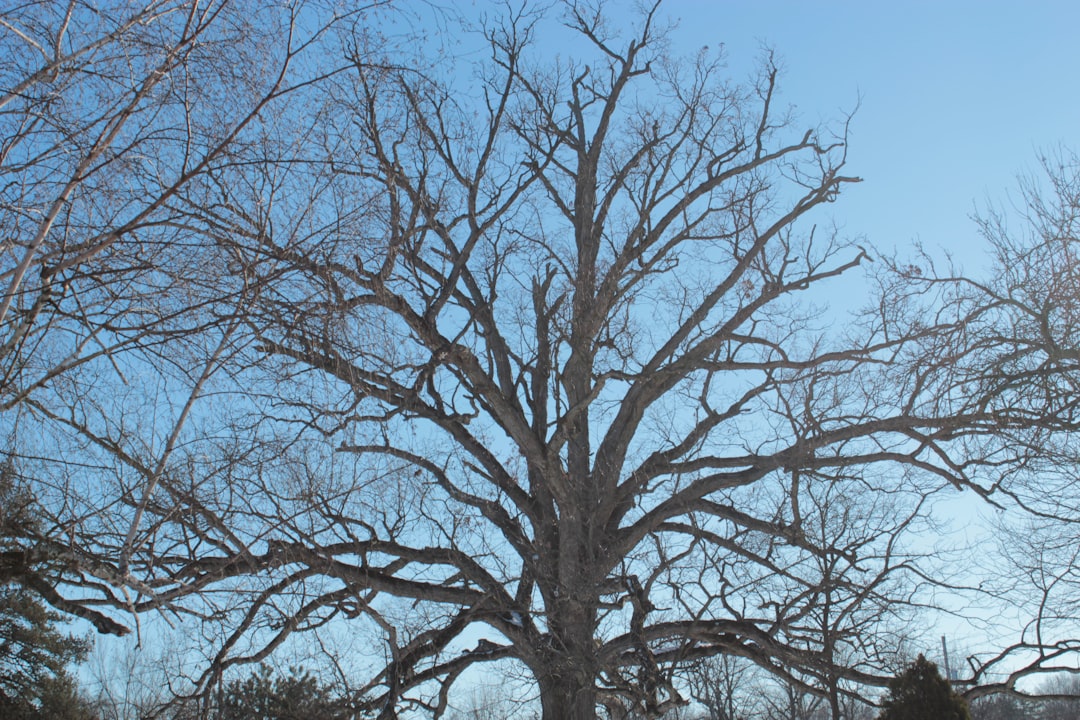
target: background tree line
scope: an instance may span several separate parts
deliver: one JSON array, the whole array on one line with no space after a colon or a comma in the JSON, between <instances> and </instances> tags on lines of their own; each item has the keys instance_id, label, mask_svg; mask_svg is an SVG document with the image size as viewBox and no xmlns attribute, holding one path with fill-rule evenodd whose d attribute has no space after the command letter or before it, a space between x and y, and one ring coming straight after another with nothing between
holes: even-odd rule
<instances>
[{"instance_id":1,"label":"background tree line","mask_svg":"<svg viewBox=\"0 0 1080 720\"><path fill-rule=\"evenodd\" d=\"M1022 635L970 660L966 694L975 701L1073 663L1074 539L1077 328L1076 210L1080 205L1078 165L1069 154L1046 158L1047 184L1026 186L1024 229L989 211L980 223L996 264L986 279L967 277L925 255L899 259L825 229L822 212L858 179L847 170L847 120L806 128L779 103L779 65L766 54L752 83L731 82L719 55L673 53L662 5L627 18L602 4L569 1L550 8L503 8L468 26L476 52L437 56L439 46L391 34L405 9L296 3L253 10L251 2L175 0L106 6L76 1L5 5L0 36L0 119L0 283L0 398L5 480L23 519L6 521L0 581L107 634L141 633L144 619L189 629L183 672L168 683L192 712L208 714L243 670L302 640L344 633L371 639L369 653L333 657L350 681L350 711L386 719L408 711L446 715L477 665L529 677L544 718L659 717L688 703L696 670L715 662L752 666L835 720L895 675L904 643L942 596L1013 605L1028 612ZM932 504L963 490L1002 510L1005 576L981 577L925 541L937 531ZM824 303L850 277L867 281L867 302L843 323ZM575 55L553 58L537 41L542 32L573 39ZM314 691L305 675L279 681L257 675L252 688Z\"/></svg>"}]
</instances>

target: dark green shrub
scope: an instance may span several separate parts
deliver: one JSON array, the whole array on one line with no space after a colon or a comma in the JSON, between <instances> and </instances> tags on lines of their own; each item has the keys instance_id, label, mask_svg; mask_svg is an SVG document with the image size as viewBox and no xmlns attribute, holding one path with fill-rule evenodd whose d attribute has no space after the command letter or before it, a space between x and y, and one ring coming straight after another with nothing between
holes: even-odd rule
<instances>
[{"instance_id":1,"label":"dark green shrub","mask_svg":"<svg viewBox=\"0 0 1080 720\"><path fill-rule=\"evenodd\" d=\"M883 703L882 712L878 715L879 720L971 720L967 702L954 691L948 681L939 674L937 666L921 655L889 684L889 695Z\"/></svg>"},{"instance_id":2,"label":"dark green shrub","mask_svg":"<svg viewBox=\"0 0 1080 720\"><path fill-rule=\"evenodd\" d=\"M227 685L222 699L220 720L345 720L352 717L348 703L330 688L319 684L315 677L302 669L291 668L288 675L275 675L269 666L263 665L248 678L235 680Z\"/></svg>"}]
</instances>

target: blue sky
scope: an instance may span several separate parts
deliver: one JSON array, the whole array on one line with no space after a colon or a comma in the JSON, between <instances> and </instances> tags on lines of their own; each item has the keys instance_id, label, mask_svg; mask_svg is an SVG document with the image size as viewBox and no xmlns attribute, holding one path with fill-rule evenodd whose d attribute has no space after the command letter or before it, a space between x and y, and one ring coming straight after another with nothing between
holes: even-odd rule
<instances>
[{"instance_id":1,"label":"blue sky","mask_svg":"<svg viewBox=\"0 0 1080 720\"><path fill-rule=\"evenodd\" d=\"M966 269L975 270L982 261L979 238L969 218L976 205L1006 201L1018 174L1037 170L1036 152L1062 145L1080 150L1080 2L928 1L885 2L766 0L670 0L662 10L680 22L674 37L688 50L723 42L735 77L748 73L764 44L776 50L784 66L783 96L809 125L838 115L860 104L853 122L848 170L866 182L848 189L832 211L849 234L865 234L879 249L903 248L916 238L932 248L950 248Z\"/></svg>"}]
</instances>

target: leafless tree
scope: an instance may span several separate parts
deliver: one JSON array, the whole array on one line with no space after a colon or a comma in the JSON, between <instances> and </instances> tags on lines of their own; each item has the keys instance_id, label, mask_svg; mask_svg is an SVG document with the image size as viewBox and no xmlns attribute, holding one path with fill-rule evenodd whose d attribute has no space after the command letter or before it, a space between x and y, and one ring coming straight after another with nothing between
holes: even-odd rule
<instances>
[{"instance_id":1,"label":"leafless tree","mask_svg":"<svg viewBox=\"0 0 1080 720\"><path fill-rule=\"evenodd\" d=\"M1000 643L993 651L975 653L968 660L965 694L973 699L997 692L1017 694L1023 686L1030 692L1032 675L1075 670L1075 650L1080 646L1074 621L1079 601L1075 547L1078 516L1075 434L1077 416L1080 325L1080 267L1077 263L1077 241L1080 218L1080 161L1065 150L1042 157L1043 176L1024 179L1011 208L992 208L979 217L979 228L994 254L992 271L983 282L956 275L917 279L902 271L903 280L928 288L950 288L946 295L964 319L946 341L967 349L954 365L952 391L968 411L991 410L997 419L996 440L1008 442L1009 451L989 452L993 444L973 436L966 444L968 457L983 457L1002 468L983 486L997 509L996 548L990 542L979 549L988 567L979 589L1007 611L990 613L985 633ZM1020 634L996 621L1022 628Z\"/></svg>"},{"instance_id":2,"label":"leafless tree","mask_svg":"<svg viewBox=\"0 0 1080 720\"><path fill-rule=\"evenodd\" d=\"M138 720L154 717L173 700L169 690L171 672L163 658L168 654L162 652L162 658L150 658L150 650L137 648L133 642L125 645L115 645L107 650L99 647L91 656L83 684L92 699L96 715L103 720Z\"/></svg>"},{"instance_id":3,"label":"leafless tree","mask_svg":"<svg viewBox=\"0 0 1080 720\"><path fill-rule=\"evenodd\" d=\"M256 223L233 209L251 205L239 192L212 215L193 205L189 224L226 239L260 291L245 319L262 353L251 365L274 373L277 411L261 426L297 453L292 461L252 465L246 477L265 526L240 540L231 520L187 531L212 553L173 572L208 587L256 569L272 578L254 598L230 607L240 618L214 661L219 665L259 656L245 649L256 629L271 624L265 652L297 628L313 629L342 616L364 618L388 640L387 662L366 688L382 718L409 704L442 713L455 680L473 665L512 658L530 669L547 718L592 718L602 708L655 715L684 700L675 678L686 663L721 653L743 657L785 677L815 677L824 688L883 679L858 608L910 605L920 585L942 582L905 543L908 524L922 518L928 496L978 484L1009 458L995 435L1005 419L1019 425L1029 418L959 396L955 340L967 309L887 266L879 272L881 295L861 318L837 330L815 304L831 281L862 266L871 254L807 220L847 185L844 126L794 131L777 98L778 69L769 59L748 87L723 81L720 60L706 52L683 63L670 55L654 11L623 35L601 9L573 2L563 7L566 25L592 53L586 61L543 61L534 54L534 35L550 18L519 13L488 23L480 90L472 92L432 68L397 70L357 62L353 78L334 86L336 122L325 130L335 173L318 198L348 197L345 216L321 223L280 216ZM849 506L825 524L809 516L825 492ZM314 195L290 200L282 183L276 199L317 215ZM321 441L354 458L319 459ZM227 508L241 528L252 528L252 515Z\"/></svg>"},{"instance_id":4,"label":"leafless tree","mask_svg":"<svg viewBox=\"0 0 1080 720\"><path fill-rule=\"evenodd\" d=\"M880 418L816 435L842 382L897 345L880 335L838 352L812 336L813 315L787 296L859 265L864 251L792 226L798 218L834 198L843 183L843 134L804 130L787 139L783 113L774 114L777 69L767 61L756 84L747 88L724 86L717 59L706 54L684 66L667 57L651 13L630 39L618 40L595 10L570 4L566 21L596 52L596 60L536 72L527 51L538 17L518 16L488 27L489 61L478 107L430 74L373 72L359 63L352 98L342 98L356 126L335 162L336 173L363 179L369 187L363 234L321 234L316 249L284 236L245 246L253 274L287 273L289 292L263 292L252 322L269 362L337 384L341 405L315 403L306 386L288 399L328 434L343 425L339 449L387 472L395 507L371 523L366 494L336 483L316 494L319 521L272 541L258 562L279 564L298 578L314 570L343 583L318 603L366 589L357 609L385 621L393 648L389 665L371 687L383 698L405 696L439 711L446 696L424 699L410 690L446 692L458 674L474 663L513 657L533 671L546 717L593 717L599 704L621 713L627 702L652 715L683 699L672 680L674 667L700 656L732 652L777 667L821 663L821 644L795 637L817 598L801 572L822 549L802 531L800 481L789 471L822 472L868 460L818 451L877 431ZM396 594L413 601L415 630L404 636L375 600ZM456 637L479 622L499 635L472 647L455 645ZM764 417L789 422L780 436L760 432Z\"/></svg>"},{"instance_id":5,"label":"leafless tree","mask_svg":"<svg viewBox=\"0 0 1080 720\"><path fill-rule=\"evenodd\" d=\"M957 490L1024 497L1008 480L1046 454L1046 440L1074 428L1067 344L1005 347L1001 312L1028 308L924 264L890 262L831 230L822 210L855 178L846 173L846 119L831 127L801 129L784 109L771 56L747 85L727 80L716 52L676 58L655 6L624 28L602 6L570 1L552 12L510 9L481 23L480 43L453 68L431 61L373 62L364 26L335 22L334 38L350 72L307 66L301 82L287 72L296 46L287 33L253 96L271 101L286 89L312 88L303 106L268 115L255 134L229 137L229 154L172 190L140 220L159 236L138 287L155 302L150 321L125 304L119 325L84 323L80 304L60 314L90 346L106 327L105 347L131 339L141 352L122 362L103 350L49 403L35 389L18 401L43 439L15 463L54 491L55 530L69 533L70 581L87 587L78 607L100 607L99 623L119 609L200 621L206 665L192 680L206 691L236 664L261 661L296 634L347 625L373 636L374 671L358 688L372 714L386 720L407 709L444 715L456 682L483 664L523 667L536 685L544 719L656 716L685 702L679 678L689 664L715 656L738 657L827 700L834 718L857 686L884 682L891 624L950 583L912 539L930 518L929 499ZM827 296L876 258L867 308L851 319L825 309ZM41 326L33 305L42 294L12 263L10 316ZM539 49L539 32L569 32L580 59L553 58ZM87 392L108 371L133 383L117 397ZM91 260L112 257L114 237L91 235ZM52 258L36 235L22 241L20 258ZM98 304L124 293L100 282ZM309 16L295 15L282 28L309 28Z\"/></svg>"},{"instance_id":6,"label":"leafless tree","mask_svg":"<svg viewBox=\"0 0 1080 720\"><path fill-rule=\"evenodd\" d=\"M971 704L971 713L973 720L1023 720L1031 716L1017 699L1003 694L997 694L979 698Z\"/></svg>"},{"instance_id":7,"label":"leafless tree","mask_svg":"<svg viewBox=\"0 0 1080 720\"><path fill-rule=\"evenodd\" d=\"M720 656L704 660L697 664L688 675L690 697L703 707L702 720L736 720L754 715L759 703L759 677L753 664L743 659L731 656Z\"/></svg>"},{"instance_id":8,"label":"leafless tree","mask_svg":"<svg viewBox=\"0 0 1080 720\"><path fill-rule=\"evenodd\" d=\"M1039 694L1045 697L1037 703L1036 717L1040 720L1063 720L1076 716L1080 711L1080 683L1075 675L1055 677L1044 683L1039 690Z\"/></svg>"},{"instance_id":9,"label":"leafless tree","mask_svg":"<svg viewBox=\"0 0 1080 720\"><path fill-rule=\"evenodd\" d=\"M0 322L3 328L4 409L10 409L73 364L85 362L130 338L147 323L154 304L140 307L126 293L140 277L177 259L167 254L176 236L174 217L165 206L179 191L222 159L236 139L283 87L284 77L266 76L276 49L266 42L269 29L246 23L242 8L227 2L156 1L144 6L71 2L27 2L4 11L0 36L6 58L0 101L5 141L2 149L4 262ZM239 112L227 110L226 97L234 101ZM264 36L237 43L244 34Z\"/></svg>"},{"instance_id":10,"label":"leafless tree","mask_svg":"<svg viewBox=\"0 0 1080 720\"><path fill-rule=\"evenodd\" d=\"M194 404L233 347L235 314L246 291L242 278L228 278L226 257L197 252L211 240L184 227L183 203L211 188L233 163L252 161L252 148L282 142L304 115L287 109L316 82L344 68L344 60L313 51L342 24L356 23L359 9L337 16L311 2L268 8L231 0L152 0L146 3L35 0L2 5L0 16L0 214L0 411L4 418L4 452L21 488L37 499L42 521L2 554L0 582L20 581L58 608L86 618L102 632L124 633L127 627L93 608L84 597L140 586L127 567L146 505L178 444L182 444ZM123 477L110 486L86 470L111 466ZM101 531L124 537L109 555L95 539ZM85 587L64 596L56 582ZM47 455L46 469L30 467Z\"/></svg>"}]
</instances>

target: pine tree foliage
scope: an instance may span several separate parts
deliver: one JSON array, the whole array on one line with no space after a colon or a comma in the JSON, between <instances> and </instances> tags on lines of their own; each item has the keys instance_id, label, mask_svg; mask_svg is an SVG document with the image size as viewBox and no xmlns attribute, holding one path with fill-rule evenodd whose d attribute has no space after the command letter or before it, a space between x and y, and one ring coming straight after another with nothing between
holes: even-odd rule
<instances>
[{"instance_id":1,"label":"pine tree foliage","mask_svg":"<svg viewBox=\"0 0 1080 720\"><path fill-rule=\"evenodd\" d=\"M59 613L50 609L39 600L39 595L18 583L26 576L24 572L0 573L0 718L7 720L29 720L33 718L47 718L59 720L79 720L90 717L85 704L79 697L74 679L67 672L68 665L83 660L90 647L86 639L64 633L56 626L65 618ZM21 558L25 555L19 539L33 533L36 525L32 511L31 496L17 484L12 464L4 463L0 470L0 559ZM0 570L7 566L0 563Z\"/></svg>"},{"instance_id":2,"label":"pine tree foliage","mask_svg":"<svg viewBox=\"0 0 1080 720\"><path fill-rule=\"evenodd\" d=\"M883 709L878 720L972 720L966 701L955 692L947 680L942 678L935 663L929 661L921 655L889 684L889 695L883 704Z\"/></svg>"},{"instance_id":3,"label":"pine tree foliage","mask_svg":"<svg viewBox=\"0 0 1080 720\"><path fill-rule=\"evenodd\" d=\"M20 587L0 587L0 718L81 718L87 716L78 709L79 701L74 682L67 672L67 666L82 659L90 647L86 640L63 633L55 626L61 619L59 613L49 610L30 593Z\"/></svg>"},{"instance_id":4,"label":"pine tree foliage","mask_svg":"<svg viewBox=\"0 0 1080 720\"><path fill-rule=\"evenodd\" d=\"M235 680L227 685L221 704L220 720L343 720L352 717L346 700L334 692L331 688L320 684L317 678L302 668L290 668L289 673L276 675L270 667L264 664L248 678Z\"/></svg>"}]
</instances>

